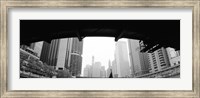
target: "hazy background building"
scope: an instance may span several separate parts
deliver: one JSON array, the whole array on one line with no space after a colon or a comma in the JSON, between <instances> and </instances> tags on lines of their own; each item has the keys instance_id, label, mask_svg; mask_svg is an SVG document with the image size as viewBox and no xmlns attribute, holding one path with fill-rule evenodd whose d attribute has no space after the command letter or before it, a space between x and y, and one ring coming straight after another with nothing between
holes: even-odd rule
<instances>
[{"instance_id":1,"label":"hazy background building","mask_svg":"<svg viewBox=\"0 0 200 98\"><path fill-rule=\"evenodd\" d=\"M101 62L95 62L93 66L92 67L92 77L98 78L102 76L100 76L101 66Z\"/></svg>"},{"instance_id":2,"label":"hazy background building","mask_svg":"<svg viewBox=\"0 0 200 98\"><path fill-rule=\"evenodd\" d=\"M108 66L108 67L106 71L106 76L109 77L112 69L111 62L109 59Z\"/></svg>"},{"instance_id":3,"label":"hazy background building","mask_svg":"<svg viewBox=\"0 0 200 98\"><path fill-rule=\"evenodd\" d=\"M116 64L118 77L126 77L130 76L130 71L128 54L127 43L123 41L119 41L116 43L115 54Z\"/></svg>"},{"instance_id":4,"label":"hazy background building","mask_svg":"<svg viewBox=\"0 0 200 98\"><path fill-rule=\"evenodd\" d=\"M118 77L117 70L117 66L115 58L112 62L112 73L114 78L117 78Z\"/></svg>"},{"instance_id":5,"label":"hazy background building","mask_svg":"<svg viewBox=\"0 0 200 98\"><path fill-rule=\"evenodd\" d=\"M106 73L105 66L101 66L100 73L100 77L102 78L106 78Z\"/></svg>"},{"instance_id":6,"label":"hazy background building","mask_svg":"<svg viewBox=\"0 0 200 98\"><path fill-rule=\"evenodd\" d=\"M92 75L92 66L90 65L86 65L86 67L84 69L84 75L82 76L86 77L90 77L91 79Z\"/></svg>"},{"instance_id":7,"label":"hazy background building","mask_svg":"<svg viewBox=\"0 0 200 98\"><path fill-rule=\"evenodd\" d=\"M84 71L83 76L86 77L102 78L106 78L107 77L106 73L105 66L103 66L102 67L101 62L95 62L94 60L94 56L92 56L92 65L87 64L84 69Z\"/></svg>"}]
</instances>

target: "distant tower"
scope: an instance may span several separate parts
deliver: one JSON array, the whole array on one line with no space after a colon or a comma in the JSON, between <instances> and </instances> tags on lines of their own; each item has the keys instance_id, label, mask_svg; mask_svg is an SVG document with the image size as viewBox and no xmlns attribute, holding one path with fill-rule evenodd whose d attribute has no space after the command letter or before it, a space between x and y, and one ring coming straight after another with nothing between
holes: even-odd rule
<instances>
[{"instance_id":1,"label":"distant tower","mask_svg":"<svg viewBox=\"0 0 200 98\"><path fill-rule=\"evenodd\" d=\"M114 78L117 78L118 77L117 70L116 60L114 59L112 62L112 73Z\"/></svg>"},{"instance_id":2,"label":"distant tower","mask_svg":"<svg viewBox=\"0 0 200 98\"><path fill-rule=\"evenodd\" d=\"M97 77L95 78L99 77L98 78L102 76L100 76L101 72L101 62L95 62L92 68L93 72L92 70L92 77Z\"/></svg>"},{"instance_id":3,"label":"distant tower","mask_svg":"<svg viewBox=\"0 0 200 98\"><path fill-rule=\"evenodd\" d=\"M112 66L111 65L111 61L109 60L108 65L107 72L107 76L108 78L111 72Z\"/></svg>"},{"instance_id":4,"label":"distant tower","mask_svg":"<svg viewBox=\"0 0 200 98\"><path fill-rule=\"evenodd\" d=\"M111 61L109 59L109 68L111 65Z\"/></svg>"},{"instance_id":5,"label":"distant tower","mask_svg":"<svg viewBox=\"0 0 200 98\"><path fill-rule=\"evenodd\" d=\"M92 65L94 65L94 56L92 56Z\"/></svg>"},{"instance_id":6,"label":"distant tower","mask_svg":"<svg viewBox=\"0 0 200 98\"><path fill-rule=\"evenodd\" d=\"M91 73L91 77L93 77L93 72L94 60L94 56L92 56L92 60Z\"/></svg>"}]
</instances>

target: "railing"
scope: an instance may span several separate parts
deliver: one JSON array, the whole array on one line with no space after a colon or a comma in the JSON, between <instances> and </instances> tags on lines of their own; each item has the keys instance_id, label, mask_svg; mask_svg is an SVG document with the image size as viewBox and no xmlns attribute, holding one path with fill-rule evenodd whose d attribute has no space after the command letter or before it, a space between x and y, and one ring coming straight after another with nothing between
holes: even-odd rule
<instances>
[{"instance_id":1,"label":"railing","mask_svg":"<svg viewBox=\"0 0 200 98\"><path fill-rule=\"evenodd\" d=\"M145 74L140 76L136 76L136 78L169 78L176 77L180 77L180 63L179 65L173 66L162 70L157 72Z\"/></svg>"}]
</instances>

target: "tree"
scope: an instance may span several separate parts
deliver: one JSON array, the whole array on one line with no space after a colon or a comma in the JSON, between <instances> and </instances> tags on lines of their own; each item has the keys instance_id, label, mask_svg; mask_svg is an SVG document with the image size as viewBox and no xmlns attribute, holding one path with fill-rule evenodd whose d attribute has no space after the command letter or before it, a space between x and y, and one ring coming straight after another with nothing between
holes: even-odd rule
<instances>
[{"instance_id":1,"label":"tree","mask_svg":"<svg viewBox=\"0 0 200 98\"><path fill-rule=\"evenodd\" d=\"M71 78L72 76L68 69L63 69L65 70L58 70L57 78Z\"/></svg>"}]
</instances>

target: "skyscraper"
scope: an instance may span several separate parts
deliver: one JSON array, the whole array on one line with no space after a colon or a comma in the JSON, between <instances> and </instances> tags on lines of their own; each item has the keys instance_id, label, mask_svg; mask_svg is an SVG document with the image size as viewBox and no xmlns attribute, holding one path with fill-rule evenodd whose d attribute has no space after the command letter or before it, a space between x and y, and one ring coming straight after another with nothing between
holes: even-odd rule
<instances>
[{"instance_id":1,"label":"skyscraper","mask_svg":"<svg viewBox=\"0 0 200 98\"><path fill-rule=\"evenodd\" d=\"M66 52L68 52L70 47L68 47L68 44L71 39L66 38L64 39L58 39L60 40L58 48L58 52L57 59L56 69L61 69L61 70L68 67L65 66L68 64L69 54Z\"/></svg>"},{"instance_id":2,"label":"skyscraper","mask_svg":"<svg viewBox=\"0 0 200 98\"><path fill-rule=\"evenodd\" d=\"M92 56L92 67L94 64L94 56Z\"/></svg>"},{"instance_id":3,"label":"skyscraper","mask_svg":"<svg viewBox=\"0 0 200 98\"><path fill-rule=\"evenodd\" d=\"M161 47L163 48L161 48L157 50L152 53L149 53L148 56L151 67L150 68L150 72L155 72L160 71L170 66L170 64L168 56L165 48Z\"/></svg>"},{"instance_id":4,"label":"skyscraper","mask_svg":"<svg viewBox=\"0 0 200 98\"><path fill-rule=\"evenodd\" d=\"M41 42L36 42L34 46L34 50L37 54L38 57L42 56L41 55L43 45L43 41L39 41Z\"/></svg>"},{"instance_id":5,"label":"skyscraper","mask_svg":"<svg viewBox=\"0 0 200 98\"><path fill-rule=\"evenodd\" d=\"M129 49L130 63L131 69L131 73L132 77L138 76L143 74L148 73L149 69L149 66L148 57L147 53L141 53L140 50L140 45L139 40L135 40L129 39L128 41Z\"/></svg>"},{"instance_id":6,"label":"skyscraper","mask_svg":"<svg viewBox=\"0 0 200 98\"><path fill-rule=\"evenodd\" d=\"M105 78L106 77L106 73L105 66L101 66L100 72L100 76L101 78Z\"/></svg>"},{"instance_id":7,"label":"skyscraper","mask_svg":"<svg viewBox=\"0 0 200 98\"><path fill-rule=\"evenodd\" d=\"M82 57L83 45L83 41L79 41L78 38L72 38L72 43L70 55L70 59L68 60L70 60L70 64L69 69L73 76L80 76L81 75L82 63Z\"/></svg>"},{"instance_id":8,"label":"skyscraper","mask_svg":"<svg viewBox=\"0 0 200 98\"><path fill-rule=\"evenodd\" d=\"M32 43L31 46L38 54L40 56L40 60L49 65L52 66L57 69L62 70L66 68L71 72L73 76L80 76L81 72L82 62L82 58L83 42L81 42L77 39L79 38L65 38L61 39L58 39L52 40L50 44L46 42L36 43Z\"/></svg>"},{"instance_id":9,"label":"skyscraper","mask_svg":"<svg viewBox=\"0 0 200 98\"><path fill-rule=\"evenodd\" d=\"M116 60L114 59L112 62L112 73L114 78L117 78L118 77L117 70Z\"/></svg>"},{"instance_id":10,"label":"skyscraper","mask_svg":"<svg viewBox=\"0 0 200 98\"><path fill-rule=\"evenodd\" d=\"M112 69L111 62L109 59L108 66L106 73L107 73L106 76L107 77L109 77L110 74Z\"/></svg>"},{"instance_id":11,"label":"skyscraper","mask_svg":"<svg viewBox=\"0 0 200 98\"><path fill-rule=\"evenodd\" d=\"M57 57L58 53L59 45L60 40L58 39L54 40L52 40L49 48L48 59L48 60L47 64L51 66L56 66L57 62Z\"/></svg>"},{"instance_id":12,"label":"skyscraper","mask_svg":"<svg viewBox=\"0 0 200 98\"><path fill-rule=\"evenodd\" d=\"M42 48L41 52L40 59L43 63L47 63L48 61L48 56L49 52L50 44L44 41L43 42Z\"/></svg>"},{"instance_id":13,"label":"skyscraper","mask_svg":"<svg viewBox=\"0 0 200 98\"><path fill-rule=\"evenodd\" d=\"M119 41L116 43L115 54L116 64L118 77L125 77L130 76L130 70L128 58L128 54L127 43L123 41Z\"/></svg>"},{"instance_id":14,"label":"skyscraper","mask_svg":"<svg viewBox=\"0 0 200 98\"><path fill-rule=\"evenodd\" d=\"M92 69L91 65L86 65L86 67L84 69L84 77L92 77Z\"/></svg>"},{"instance_id":15,"label":"skyscraper","mask_svg":"<svg viewBox=\"0 0 200 98\"><path fill-rule=\"evenodd\" d=\"M101 66L101 62L95 62L93 66L92 67L92 77L96 77L97 78L102 77L100 76Z\"/></svg>"}]
</instances>

